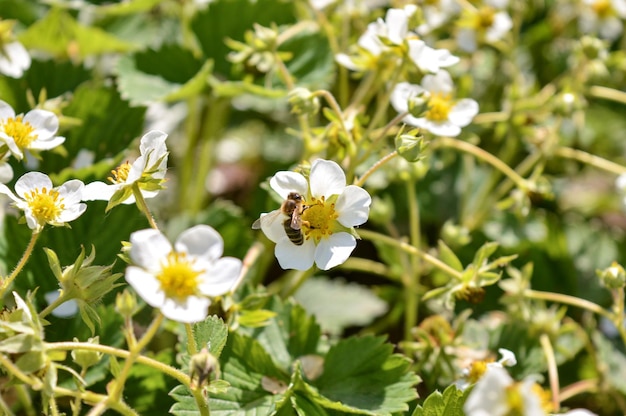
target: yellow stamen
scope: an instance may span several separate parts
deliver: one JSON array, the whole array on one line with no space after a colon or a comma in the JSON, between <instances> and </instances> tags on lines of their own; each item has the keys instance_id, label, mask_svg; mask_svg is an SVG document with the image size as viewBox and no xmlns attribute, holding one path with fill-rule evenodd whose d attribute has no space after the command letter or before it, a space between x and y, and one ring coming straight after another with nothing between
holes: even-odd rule
<instances>
[{"instance_id":1,"label":"yellow stamen","mask_svg":"<svg viewBox=\"0 0 626 416\"><path fill-rule=\"evenodd\" d=\"M479 28L485 29L489 28L493 25L495 18L495 11L492 7L486 6L482 6L478 11L477 24Z\"/></svg>"},{"instance_id":2,"label":"yellow stamen","mask_svg":"<svg viewBox=\"0 0 626 416\"><path fill-rule=\"evenodd\" d=\"M23 116L20 115L14 118L8 118L1 127L7 135L13 138L17 146L22 149L27 148L33 140L35 140L37 136L33 133L35 129L29 122L23 122Z\"/></svg>"},{"instance_id":3,"label":"yellow stamen","mask_svg":"<svg viewBox=\"0 0 626 416\"><path fill-rule=\"evenodd\" d=\"M425 115L426 118L433 121L443 121L447 120L450 111L453 105L453 101L450 94L440 93L433 93L429 99L428 104L428 109Z\"/></svg>"},{"instance_id":4,"label":"yellow stamen","mask_svg":"<svg viewBox=\"0 0 626 416\"><path fill-rule=\"evenodd\" d=\"M547 413L553 413L554 411L553 405L551 399L551 394L549 390L544 390L539 384L535 383L532 386L532 391L539 397L542 409Z\"/></svg>"},{"instance_id":5,"label":"yellow stamen","mask_svg":"<svg viewBox=\"0 0 626 416\"><path fill-rule=\"evenodd\" d=\"M166 262L162 265L160 273L156 276L160 283L162 289L168 298L172 298L181 301L198 292L199 279L198 278L201 273L193 268L193 260L188 259L185 253L181 253L171 252L168 256Z\"/></svg>"},{"instance_id":6,"label":"yellow stamen","mask_svg":"<svg viewBox=\"0 0 626 416\"><path fill-rule=\"evenodd\" d=\"M32 214L40 224L50 223L56 220L65 207L63 203L63 198L60 198L59 194L56 190L44 188L33 190L25 196L25 198L32 212Z\"/></svg>"},{"instance_id":7,"label":"yellow stamen","mask_svg":"<svg viewBox=\"0 0 626 416\"><path fill-rule=\"evenodd\" d=\"M525 414L524 409L525 405L524 400L520 391L520 383L514 383L508 386L507 386L505 391L506 397L506 401L508 408L507 416L522 416Z\"/></svg>"},{"instance_id":8,"label":"yellow stamen","mask_svg":"<svg viewBox=\"0 0 626 416\"><path fill-rule=\"evenodd\" d=\"M114 184L124 183L128 177L129 172L131 168L131 166L128 161L119 166L118 168L111 171L112 176L108 177L107 179Z\"/></svg>"},{"instance_id":9,"label":"yellow stamen","mask_svg":"<svg viewBox=\"0 0 626 416\"><path fill-rule=\"evenodd\" d=\"M302 215L303 224L302 228L306 238L312 238L318 243L322 238L326 238L333 234L333 225L338 216L335 210L335 204L325 200L322 196L320 199L313 198L311 203L307 203L307 207Z\"/></svg>"},{"instance_id":10,"label":"yellow stamen","mask_svg":"<svg viewBox=\"0 0 626 416\"><path fill-rule=\"evenodd\" d=\"M471 365L469 370L469 374L467 376L467 380L471 383L476 383L483 376L487 369L489 363L494 360L489 361L488 359L483 361L474 361Z\"/></svg>"}]
</instances>

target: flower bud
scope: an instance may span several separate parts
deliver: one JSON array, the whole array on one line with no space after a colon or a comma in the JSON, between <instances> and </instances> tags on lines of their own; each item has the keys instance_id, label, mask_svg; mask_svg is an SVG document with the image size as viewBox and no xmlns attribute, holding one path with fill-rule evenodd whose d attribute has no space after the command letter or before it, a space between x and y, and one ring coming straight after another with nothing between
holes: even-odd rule
<instances>
[{"instance_id":1,"label":"flower bud","mask_svg":"<svg viewBox=\"0 0 626 416\"><path fill-rule=\"evenodd\" d=\"M415 117L422 117L424 112L428 109L430 94L428 91L423 91L419 94L410 96L408 100L408 110L411 115Z\"/></svg>"},{"instance_id":2,"label":"flower bud","mask_svg":"<svg viewBox=\"0 0 626 416\"><path fill-rule=\"evenodd\" d=\"M216 357L208 351L209 350L205 347L198 353L191 357L190 366L190 378L193 386L196 388L202 385L207 380L208 380L211 373L219 371L219 363Z\"/></svg>"},{"instance_id":3,"label":"flower bud","mask_svg":"<svg viewBox=\"0 0 626 416\"><path fill-rule=\"evenodd\" d=\"M133 316L138 310L137 305L137 301L135 295L126 289L116 295L115 308L117 312L125 318L129 318Z\"/></svg>"},{"instance_id":4,"label":"flower bud","mask_svg":"<svg viewBox=\"0 0 626 416\"><path fill-rule=\"evenodd\" d=\"M79 365L84 369L91 367L98 363L101 359L103 354L101 352L89 350L77 349L71 352L71 356L75 363ZM95 345L99 345L99 335L93 338L89 338L87 342ZM79 342L77 338L74 338L74 342Z\"/></svg>"},{"instance_id":5,"label":"flower bud","mask_svg":"<svg viewBox=\"0 0 626 416\"><path fill-rule=\"evenodd\" d=\"M602 285L609 289L620 289L626 287L626 273L624 269L619 263L613 262L611 266L603 270L597 270L596 273L599 278Z\"/></svg>"},{"instance_id":6,"label":"flower bud","mask_svg":"<svg viewBox=\"0 0 626 416\"><path fill-rule=\"evenodd\" d=\"M297 87L289 93L288 100L292 107L292 113L297 114L301 114L314 115L319 111L320 107L320 103L318 98L314 95L306 88L301 87Z\"/></svg>"}]
</instances>

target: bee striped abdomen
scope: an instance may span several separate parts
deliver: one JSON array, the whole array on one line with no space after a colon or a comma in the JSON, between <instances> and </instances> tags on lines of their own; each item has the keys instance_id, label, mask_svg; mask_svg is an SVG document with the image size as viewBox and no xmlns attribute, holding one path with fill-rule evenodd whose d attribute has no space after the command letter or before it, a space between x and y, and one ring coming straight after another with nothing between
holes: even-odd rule
<instances>
[{"instance_id":1,"label":"bee striped abdomen","mask_svg":"<svg viewBox=\"0 0 626 416\"><path fill-rule=\"evenodd\" d=\"M304 241L304 237L301 229L293 229L291 226L292 219L288 219L283 222L284 229L289 239L293 244L298 245L302 245Z\"/></svg>"}]
</instances>

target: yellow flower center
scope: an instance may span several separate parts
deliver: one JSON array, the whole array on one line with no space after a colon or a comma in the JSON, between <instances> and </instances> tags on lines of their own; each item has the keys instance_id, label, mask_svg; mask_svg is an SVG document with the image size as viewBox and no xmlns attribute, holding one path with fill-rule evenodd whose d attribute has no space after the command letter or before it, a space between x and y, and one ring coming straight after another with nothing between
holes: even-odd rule
<instances>
[{"instance_id":1,"label":"yellow flower center","mask_svg":"<svg viewBox=\"0 0 626 416\"><path fill-rule=\"evenodd\" d=\"M40 189L35 189L26 195L25 198L31 210L32 214L40 224L49 223L57 219L60 214L65 207L63 203L63 198L60 198L59 193L55 190L44 187Z\"/></svg>"},{"instance_id":2,"label":"yellow flower center","mask_svg":"<svg viewBox=\"0 0 626 416\"><path fill-rule=\"evenodd\" d=\"M312 238L317 242L332 235L334 222L337 219L338 215L335 210L335 204L325 200L322 196L320 199L313 198L311 202L306 204L307 206L302 215L303 224L302 227L304 234L307 239Z\"/></svg>"},{"instance_id":3,"label":"yellow flower center","mask_svg":"<svg viewBox=\"0 0 626 416\"><path fill-rule=\"evenodd\" d=\"M539 384L535 383L532 386L532 391L539 397L541 406L544 411L549 414L554 412L554 408L552 404L550 391L543 389Z\"/></svg>"},{"instance_id":4,"label":"yellow flower center","mask_svg":"<svg viewBox=\"0 0 626 416\"><path fill-rule=\"evenodd\" d=\"M484 29L490 28L493 24L495 19L495 10L491 7L487 6L483 6L478 10L477 23L477 27Z\"/></svg>"},{"instance_id":5,"label":"yellow flower center","mask_svg":"<svg viewBox=\"0 0 626 416\"><path fill-rule=\"evenodd\" d=\"M23 122L23 116L20 115L14 118L10 118L5 121L3 127L4 132L9 136L13 138L17 146L22 149L27 148L32 141L36 139L36 135L33 134L35 129L29 122Z\"/></svg>"},{"instance_id":6,"label":"yellow flower center","mask_svg":"<svg viewBox=\"0 0 626 416\"><path fill-rule=\"evenodd\" d=\"M488 367L488 363L493 362L484 360L482 361L476 361L471 364L468 375L467 376L467 380L472 383L476 383L483 376L486 371Z\"/></svg>"},{"instance_id":7,"label":"yellow flower center","mask_svg":"<svg viewBox=\"0 0 626 416\"><path fill-rule=\"evenodd\" d=\"M108 177L108 180L114 184L124 183L128 177L129 172L131 168L131 166L128 161L119 166L118 168L111 171L112 176Z\"/></svg>"},{"instance_id":8,"label":"yellow flower center","mask_svg":"<svg viewBox=\"0 0 626 416\"><path fill-rule=\"evenodd\" d=\"M156 276L161 284L161 288L165 293L168 298L172 298L181 301L198 292L199 279L198 278L201 272L193 269L193 260L188 259L185 253L171 252L162 266L160 273Z\"/></svg>"},{"instance_id":9,"label":"yellow flower center","mask_svg":"<svg viewBox=\"0 0 626 416\"><path fill-rule=\"evenodd\" d=\"M450 94L440 93L433 93L429 99L428 104L428 109L426 112L425 117L430 120L439 122L447 120L450 111L453 105L453 101Z\"/></svg>"},{"instance_id":10,"label":"yellow flower center","mask_svg":"<svg viewBox=\"0 0 626 416\"><path fill-rule=\"evenodd\" d=\"M506 398L505 399L508 406L508 412L505 414L508 416L524 416L524 406L525 408L524 399L520 391L520 383L514 383L506 387L505 394Z\"/></svg>"},{"instance_id":11,"label":"yellow flower center","mask_svg":"<svg viewBox=\"0 0 626 416\"><path fill-rule=\"evenodd\" d=\"M600 17L605 18L611 15L612 11L611 3L610 0L596 0L591 6L595 13Z\"/></svg>"}]
</instances>

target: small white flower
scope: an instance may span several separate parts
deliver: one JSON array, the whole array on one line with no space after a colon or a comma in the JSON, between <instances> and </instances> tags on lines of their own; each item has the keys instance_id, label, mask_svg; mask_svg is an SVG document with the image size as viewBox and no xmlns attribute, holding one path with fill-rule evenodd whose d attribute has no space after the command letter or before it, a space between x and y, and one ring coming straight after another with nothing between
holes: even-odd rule
<instances>
[{"instance_id":1,"label":"small white flower","mask_svg":"<svg viewBox=\"0 0 626 416\"><path fill-rule=\"evenodd\" d=\"M293 192L300 194L305 200L305 208L302 214L302 231L304 240L301 245L294 244L287 235L284 224L288 217L277 210L267 214L261 214L260 227L268 238L276 243L275 254L281 267L285 269L307 270L315 263L321 270L327 270L346 261L356 246L356 237L352 234L353 227L361 225L367 221L371 199L366 190L354 185L346 185L345 174L339 165L332 161L318 159L313 162L308 180L301 174L289 171L282 171L275 174L270 181L270 187L285 199Z\"/></svg>"},{"instance_id":2,"label":"small white flower","mask_svg":"<svg viewBox=\"0 0 626 416\"><path fill-rule=\"evenodd\" d=\"M464 404L464 411L467 416L505 416L513 413L526 416L541 416L546 414L542 407L540 397L535 393L532 380L528 379L520 383L515 382L503 367L493 366L488 368L485 374L477 383Z\"/></svg>"},{"instance_id":3,"label":"small white flower","mask_svg":"<svg viewBox=\"0 0 626 416\"><path fill-rule=\"evenodd\" d=\"M64 137L55 136L59 126L59 122L57 116L53 113L47 110L35 109L30 111L24 115L16 115L14 109L7 103L0 99L0 144L6 145L11 153L18 159L24 158L24 150L48 150L60 145L65 141Z\"/></svg>"},{"instance_id":4,"label":"small white flower","mask_svg":"<svg viewBox=\"0 0 626 416\"><path fill-rule=\"evenodd\" d=\"M622 19L626 18L626 0L582 0L583 8L579 14L579 29L584 33L593 34L597 34L604 39L613 40L619 37L622 33L623 26Z\"/></svg>"},{"instance_id":5,"label":"small white flower","mask_svg":"<svg viewBox=\"0 0 626 416\"><path fill-rule=\"evenodd\" d=\"M49 177L41 172L29 172L18 179L15 185L16 197L5 184L0 184L0 193L8 196L13 200L16 207L24 212L28 227L35 232L40 232L46 224L61 226L79 217L86 209L86 204L80 202L84 184L79 180L71 180L58 187L54 187Z\"/></svg>"},{"instance_id":6,"label":"small white flower","mask_svg":"<svg viewBox=\"0 0 626 416\"><path fill-rule=\"evenodd\" d=\"M508 1L496 0L486 0L484 5L478 8L465 10L460 22L460 29L457 35L457 41L460 48L468 52L475 51L479 42L484 42L488 44L492 44L504 38L513 27L513 22L507 11L498 9L504 9L507 5Z\"/></svg>"},{"instance_id":7,"label":"small white flower","mask_svg":"<svg viewBox=\"0 0 626 416\"><path fill-rule=\"evenodd\" d=\"M26 303L20 296L17 292L13 291L14 298L16 305L17 309L22 310L24 315L27 319L27 320L32 322L33 321L33 317L31 312L30 309Z\"/></svg>"},{"instance_id":8,"label":"small white flower","mask_svg":"<svg viewBox=\"0 0 626 416\"><path fill-rule=\"evenodd\" d=\"M9 154L7 153L4 157L0 158L0 183L7 183L13 179L13 170L9 163L7 161Z\"/></svg>"},{"instance_id":9,"label":"small white flower","mask_svg":"<svg viewBox=\"0 0 626 416\"><path fill-rule=\"evenodd\" d=\"M473 361L470 366L463 370L463 377L454 383L459 390L464 390L481 379L488 369L492 367L510 367L516 365L517 361L515 355L512 351L502 348L498 349L498 351L502 356L502 358L496 362L483 360Z\"/></svg>"},{"instance_id":10,"label":"small white flower","mask_svg":"<svg viewBox=\"0 0 626 416\"><path fill-rule=\"evenodd\" d=\"M13 78L20 78L23 74L31 65L31 58L27 51L21 43L16 41L9 43L2 46L0 52L0 73Z\"/></svg>"},{"instance_id":11,"label":"small white flower","mask_svg":"<svg viewBox=\"0 0 626 416\"><path fill-rule=\"evenodd\" d=\"M131 234L130 239L131 246L130 257L134 265L127 267L125 275L127 281L144 301L153 307L159 308L165 317L179 322L190 323L204 320L211 302L209 298L222 295L230 291L238 278L241 270L242 264L240 260L232 257L221 257L223 253L223 240L217 231L206 225L199 225L182 232L173 246L160 231L152 229L141 230Z\"/></svg>"},{"instance_id":12,"label":"small white flower","mask_svg":"<svg viewBox=\"0 0 626 416\"><path fill-rule=\"evenodd\" d=\"M396 85L391 96L391 103L395 110L400 113L407 112L409 108L409 99L427 94L428 100L428 108L423 117L416 117L408 114L403 120L407 124L425 129L436 135L445 136L459 136L461 128L468 125L479 111L478 103L472 99L463 99L456 101L453 98L454 85L450 76L446 71L442 70L433 75L425 75L420 86L403 82Z\"/></svg>"},{"instance_id":13,"label":"small white flower","mask_svg":"<svg viewBox=\"0 0 626 416\"><path fill-rule=\"evenodd\" d=\"M167 168L168 153L165 141L168 135L158 130L153 130L144 135L140 142L140 156L132 164L125 162L112 172L113 177L107 178L113 183L109 185L103 182L93 182L86 185L83 194L83 201L100 200L106 200L110 201L109 209L120 203L131 204L135 202L132 190L133 185L137 183L144 198L154 198L162 188Z\"/></svg>"}]
</instances>

